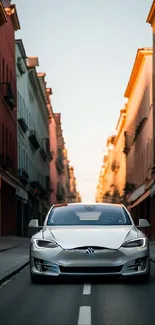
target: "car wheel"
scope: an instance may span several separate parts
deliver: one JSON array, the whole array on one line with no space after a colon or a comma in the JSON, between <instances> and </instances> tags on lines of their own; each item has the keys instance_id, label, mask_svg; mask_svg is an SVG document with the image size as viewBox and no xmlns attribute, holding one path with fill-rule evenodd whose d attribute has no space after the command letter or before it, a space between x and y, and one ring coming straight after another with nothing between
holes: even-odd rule
<instances>
[{"instance_id":1,"label":"car wheel","mask_svg":"<svg viewBox=\"0 0 155 325\"><path fill-rule=\"evenodd\" d=\"M42 277L39 275L34 274L31 272L30 271L31 282L34 284L38 284L42 283Z\"/></svg>"}]
</instances>

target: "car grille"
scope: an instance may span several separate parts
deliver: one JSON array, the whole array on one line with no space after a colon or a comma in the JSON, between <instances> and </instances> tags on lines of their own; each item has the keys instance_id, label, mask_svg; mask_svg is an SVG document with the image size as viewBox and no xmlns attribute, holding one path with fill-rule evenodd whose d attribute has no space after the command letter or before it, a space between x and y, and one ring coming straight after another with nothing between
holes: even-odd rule
<instances>
[{"instance_id":1,"label":"car grille","mask_svg":"<svg viewBox=\"0 0 155 325\"><path fill-rule=\"evenodd\" d=\"M122 267L123 266L109 267L67 267L59 266L61 272L64 273L95 273L93 274L98 273L119 273L121 271Z\"/></svg>"},{"instance_id":2,"label":"car grille","mask_svg":"<svg viewBox=\"0 0 155 325\"><path fill-rule=\"evenodd\" d=\"M98 251L103 250L108 248L97 246L84 246L80 247L77 247L69 250L74 251L85 251L89 248L91 248L95 251Z\"/></svg>"}]
</instances>

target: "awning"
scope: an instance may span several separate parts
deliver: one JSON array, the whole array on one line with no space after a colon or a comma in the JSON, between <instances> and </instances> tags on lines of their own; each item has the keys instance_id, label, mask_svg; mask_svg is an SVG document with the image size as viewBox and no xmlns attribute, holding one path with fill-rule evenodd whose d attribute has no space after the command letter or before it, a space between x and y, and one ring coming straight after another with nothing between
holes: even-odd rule
<instances>
[{"instance_id":1,"label":"awning","mask_svg":"<svg viewBox=\"0 0 155 325\"><path fill-rule=\"evenodd\" d=\"M150 190L147 191L138 199L130 206L130 210L131 209L139 204L147 198L150 194Z\"/></svg>"},{"instance_id":2,"label":"awning","mask_svg":"<svg viewBox=\"0 0 155 325\"><path fill-rule=\"evenodd\" d=\"M11 186L15 188L16 190L16 185L12 180L7 177L3 175L0 175L1 178L7 183Z\"/></svg>"},{"instance_id":3,"label":"awning","mask_svg":"<svg viewBox=\"0 0 155 325\"><path fill-rule=\"evenodd\" d=\"M16 195L22 198L25 202L26 204L28 200L28 194L23 188L18 185L17 184L16 191Z\"/></svg>"}]
</instances>

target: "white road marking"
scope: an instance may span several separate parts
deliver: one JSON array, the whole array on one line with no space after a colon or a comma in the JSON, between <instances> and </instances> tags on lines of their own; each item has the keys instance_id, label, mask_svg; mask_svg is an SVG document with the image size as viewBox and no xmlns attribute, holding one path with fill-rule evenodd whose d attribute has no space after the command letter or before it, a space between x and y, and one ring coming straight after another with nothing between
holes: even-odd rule
<instances>
[{"instance_id":1,"label":"white road marking","mask_svg":"<svg viewBox=\"0 0 155 325\"><path fill-rule=\"evenodd\" d=\"M81 306L79 310L78 325L91 325L91 307L89 306Z\"/></svg>"},{"instance_id":2,"label":"white road marking","mask_svg":"<svg viewBox=\"0 0 155 325\"><path fill-rule=\"evenodd\" d=\"M91 285L89 284L84 284L83 293L83 295L90 295L91 293Z\"/></svg>"}]
</instances>

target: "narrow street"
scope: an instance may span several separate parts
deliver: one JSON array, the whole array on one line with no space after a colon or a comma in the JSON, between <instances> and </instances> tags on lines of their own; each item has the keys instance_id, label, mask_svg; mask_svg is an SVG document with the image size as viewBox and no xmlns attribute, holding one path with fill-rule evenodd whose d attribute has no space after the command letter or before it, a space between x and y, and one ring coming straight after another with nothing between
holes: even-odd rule
<instances>
[{"instance_id":1,"label":"narrow street","mask_svg":"<svg viewBox=\"0 0 155 325\"><path fill-rule=\"evenodd\" d=\"M82 280L81 281L67 282L55 284L51 284L50 282L39 285L32 285L30 282L28 267L0 287L0 319L3 320L2 325L68 325L66 324L74 325L91 325L155 325L154 314L155 288L155 264L152 264L152 276L149 284L136 284L114 280L106 280L102 283L91 280L91 285L87 284Z\"/></svg>"}]
</instances>

